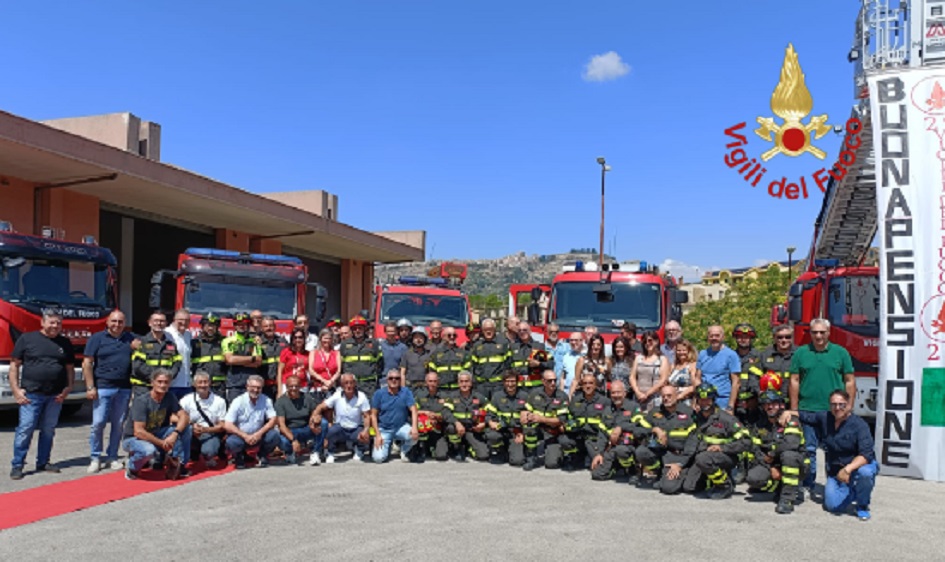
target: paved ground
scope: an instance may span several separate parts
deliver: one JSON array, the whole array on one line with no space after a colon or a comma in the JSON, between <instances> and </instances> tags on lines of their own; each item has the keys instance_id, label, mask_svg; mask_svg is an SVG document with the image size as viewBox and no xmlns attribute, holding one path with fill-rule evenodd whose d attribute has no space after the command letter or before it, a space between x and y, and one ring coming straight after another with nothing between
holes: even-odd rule
<instances>
[{"instance_id":1,"label":"paved ground","mask_svg":"<svg viewBox=\"0 0 945 562\"><path fill-rule=\"evenodd\" d=\"M57 556L80 560L267 558L271 560L297 560L304 556L351 560L452 559L477 560L575 560L591 558L665 558L672 548L672 559L851 559L867 560L942 559L941 530L945 522L945 485L880 476L874 498L874 520L864 524L851 516L832 516L810 501L802 504L793 516L776 516L771 503L753 501L742 492L721 503L685 496L667 497L612 482L591 482L587 474L540 470L529 473L509 467L457 463L412 465L396 462L381 466L351 462L319 467L273 467L232 473L0 532L0 560L20 559L27 550L33 560ZM0 493L85 476L89 414L86 407L58 433L53 458L65 466L62 475L29 475L19 483L0 475ZM8 470L14 417L0 415L0 466Z\"/></svg>"}]
</instances>

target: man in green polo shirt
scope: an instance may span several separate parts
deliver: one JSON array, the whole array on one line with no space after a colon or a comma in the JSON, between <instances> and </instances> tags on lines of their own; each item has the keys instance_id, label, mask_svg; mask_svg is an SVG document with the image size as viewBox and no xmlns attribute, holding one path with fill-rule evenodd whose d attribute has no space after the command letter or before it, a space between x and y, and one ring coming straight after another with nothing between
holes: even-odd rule
<instances>
[{"instance_id":1,"label":"man in green polo shirt","mask_svg":"<svg viewBox=\"0 0 945 562\"><path fill-rule=\"evenodd\" d=\"M856 387L854 371L850 354L845 348L829 341L830 322L826 319L818 318L810 322L811 343L797 348L792 358L789 391L791 409L798 412L803 428L806 448L810 464L803 483L808 492L812 491L816 480L816 451L821 440L820 429L826 422L830 394L836 390L846 390L851 397L856 397ZM848 407L853 409L853 399Z\"/></svg>"}]
</instances>

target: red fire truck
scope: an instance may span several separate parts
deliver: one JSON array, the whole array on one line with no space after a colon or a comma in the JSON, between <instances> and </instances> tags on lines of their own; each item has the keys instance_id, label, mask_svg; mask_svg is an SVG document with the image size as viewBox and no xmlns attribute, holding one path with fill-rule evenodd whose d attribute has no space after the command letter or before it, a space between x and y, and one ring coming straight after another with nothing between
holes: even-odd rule
<instances>
[{"instance_id":1,"label":"red fire truck","mask_svg":"<svg viewBox=\"0 0 945 562\"><path fill-rule=\"evenodd\" d=\"M667 321L682 319L681 304L688 302L688 294L678 288L674 278L660 273L658 267L639 261L620 263L604 263L600 272L597 264L578 261L564 266L564 271L555 276L551 284L515 284L509 288L509 315L518 315L525 311L525 316L531 325L534 338L544 342L548 324L554 322L561 328L560 338L564 340L573 332L582 332L586 326L595 326L608 345L617 337L624 322L633 322L638 328L638 336L647 331L653 330L659 333L661 341L665 341L664 327Z\"/></svg>"},{"instance_id":2,"label":"red fire truck","mask_svg":"<svg viewBox=\"0 0 945 562\"><path fill-rule=\"evenodd\" d=\"M108 249L97 246L93 238L87 236L82 243L65 242L50 228L44 228L43 237L14 233L10 222L0 221L0 410L16 407L9 384L9 365L15 341L24 333L39 330L43 312L47 310L58 312L63 318L62 334L71 340L77 352L75 385L62 410L67 415L78 411L85 399L85 387L81 369L82 351L91 334L105 329L107 316L117 306L116 259Z\"/></svg>"},{"instance_id":3,"label":"red fire truck","mask_svg":"<svg viewBox=\"0 0 945 562\"><path fill-rule=\"evenodd\" d=\"M467 276L467 265L458 263L445 262L429 271L427 276L403 276L397 279L396 283L379 284L375 287L372 319L374 324L374 338L385 338L384 327L386 322L407 319L415 326L425 328L433 321L438 320L446 327L452 327L456 329L458 344L462 345L467 340L466 327L470 319L468 297L462 290L462 285Z\"/></svg>"},{"instance_id":4,"label":"red fire truck","mask_svg":"<svg viewBox=\"0 0 945 562\"><path fill-rule=\"evenodd\" d=\"M323 319L327 303L327 291L322 285L308 282L308 269L299 258L279 255L255 254L209 248L190 248L180 255L177 271L163 270L154 273L149 303L151 307L169 309L187 308L191 313L191 332L198 332L200 319L210 311L221 318L221 334L228 335L233 332L233 318L235 314L259 309L264 315L276 318L276 332L287 336L292 330L294 317L306 311L306 293L309 286L316 287L317 300L315 318L309 319L316 324ZM174 298L172 304L163 289L163 283L174 280Z\"/></svg>"}]
</instances>

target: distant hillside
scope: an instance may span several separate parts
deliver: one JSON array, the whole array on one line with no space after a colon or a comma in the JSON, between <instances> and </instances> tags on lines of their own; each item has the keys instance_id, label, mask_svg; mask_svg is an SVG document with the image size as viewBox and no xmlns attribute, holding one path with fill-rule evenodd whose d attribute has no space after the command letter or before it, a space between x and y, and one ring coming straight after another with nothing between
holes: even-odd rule
<instances>
[{"instance_id":1,"label":"distant hillside","mask_svg":"<svg viewBox=\"0 0 945 562\"><path fill-rule=\"evenodd\" d=\"M573 252L550 255L533 255L529 256L522 252L501 258L485 260L442 260L378 266L375 270L376 281L383 283L395 281L398 277L408 275L426 275L431 268L437 267L444 261L449 261L467 264L468 273L464 288L469 294L477 295L506 294L510 284L522 283L545 282L550 283L555 274L561 271L566 263L581 260L587 263L598 259L597 254L574 250ZM612 259L609 255L604 259Z\"/></svg>"}]
</instances>

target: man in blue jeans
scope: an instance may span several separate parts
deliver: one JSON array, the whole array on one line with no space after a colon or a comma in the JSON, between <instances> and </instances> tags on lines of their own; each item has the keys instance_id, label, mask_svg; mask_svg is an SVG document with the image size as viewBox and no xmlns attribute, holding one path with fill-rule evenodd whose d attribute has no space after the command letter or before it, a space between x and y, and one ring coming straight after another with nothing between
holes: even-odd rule
<instances>
[{"instance_id":1,"label":"man in blue jeans","mask_svg":"<svg viewBox=\"0 0 945 562\"><path fill-rule=\"evenodd\" d=\"M410 389L401 387L401 374L399 370L393 369L387 373L387 388L376 390L371 401L371 421L376 433L372 455L373 461L380 464L388 458L393 440L402 441L401 452L401 459L407 462L410 450L418 440L418 412L414 397Z\"/></svg>"},{"instance_id":2,"label":"man in blue jeans","mask_svg":"<svg viewBox=\"0 0 945 562\"><path fill-rule=\"evenodd\" d=\"M122 468L122 463L117 459L122 433L122 427L130 405L131 393L131 360L133 336L125 330L125 315L116 309L108 317L105 330L91 336L85 347L82 373L85 381L87 397L94 404L89 440L91 452L91 462L88 468L88 473L96 473L104 466L114 469ZM110 424L108 451L103 451L104 446L103 439L106 424Z\"/></svg>"},{"instance_id":3,"label":"man in blue jeans","mask_svg":"<svg viewBox=\"0 0 945 562\"><path fill-rule=\"evenodd\" d=\"M275 407L281 443L280 448L286 455L286 461L290 464L297 464L299 455L304 444L313 442L310 458L310 465L315 466L321 464L321 454L328 429L328 422L322 418L316 423L314 414L318 404L313 393L301 393L300 378L296 375L290 375L285 382L287 392L276 400Z\"/></svg>"},{"instance_id":4,"label":"man in blue jeans","mask_svg":"<svg viewBox=\"0 0 945 562\"><path fill-rule=\"evenodd\" d=\"M825 487L824 508L830 512L843 513L855 502L859 520L866 521L871 518L870 506L872 493L879 468L875 455L874 441L867 423L861 418L850 411L850 396L845 390L836 390L829 395L830 412L826 416L825 423L820 427L823 437L828 479Z\"/></svg>"},{"instance_id":5,"label":"man in blue jeans","mask_svg":"<svg viewBox=\"0 0 945 562\"><path fill-rule=\"evenodd\" d=\"M169 391L173 377L170 371L163 369L158 369L151 374L150 387L149 391L134 397L124 428L123 449L130 453L124 477L129 480L137 479L140 471L146 464L157 457L164 457L165 472L167 479L172 480L187 476L189 472L184 465L189 455L192 435L189 416L179 403L175 395Z\"/></svg>"},{"instance_id":6,"label":"man in blue jeans","mask_svg":"<svg viewBox=\"0 0 945 562\"><path fill-rule=\"evenodd\" d=\"M11 479L18 480L23 478L23 469L34 431L38 428L40 432L36 462L37 472L60 472L59 468L50 462L51 451L62 404L73 389L75 355L70 341L61 335L62 317L52 312L44 312L40 331L22 334L14 345L9 371L9 384L14 398L19 406L19 423L15 432Z\"/></svg>"}]
</instances>

